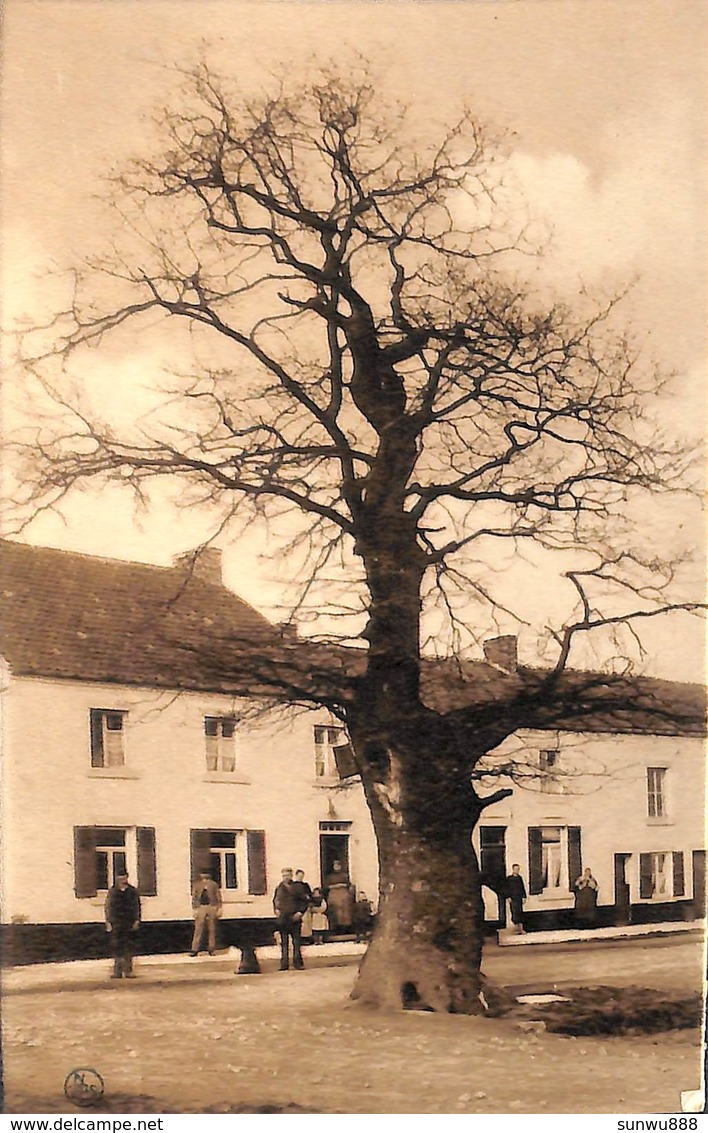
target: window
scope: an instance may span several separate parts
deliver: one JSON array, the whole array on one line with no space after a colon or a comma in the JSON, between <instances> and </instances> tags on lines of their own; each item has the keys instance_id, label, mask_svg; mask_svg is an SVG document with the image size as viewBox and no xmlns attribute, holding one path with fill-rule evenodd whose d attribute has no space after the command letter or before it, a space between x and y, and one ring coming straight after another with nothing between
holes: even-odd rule
<instances>
[{"instance_id":1,"label":"window","mask_svg":"<svg viewBox=\"0 0 708 1133\"><path fill-rule=\"evenodd\" d=\"M648 816L654 818L666 817L667 813L666 800L666 779L667 769L662 767L647 767L647 798Z\"/></svg>"},{"instance_id":2,"label":"window","mask_svg":"<svg viewBox=\"0 0 708 1133\"><path fill-rule=\"evenodd\" d=\"M341 726L327 725L315 725L314 730L315 758L315 775L317 779L330 779L338 780L358 774L351 747L348 741L345 729Z\"/></svg>"},{"instance_id":3,"label":"window","mask_svg":"<svg viewBox=\"0 0 708 1133\"><path fill-rule=\"evenodd\" d=\"M640 898L660 901L685 895L685 886L683 852L656 852L640 854Z\"/></svg>"},{"instance_id":4,"label":"window","mask_svg":"<svg viewBox=\"0 0 708 1133\"><path fill-rule=\"evenodd\" d=\"M529 893L550 896L557 896L568 893L574 882L582 872L581 843L581 831L579 827L543 826L528 829L529 879Z\"/></svg>"},{"instance_id":5,"label":"window","mask_svg":"<svg viewBox=\"0 0 708 1133\"><path fill-rule=\"evenodd\" d=\"M235 740L237 717L228 717L206 716L204 720L204 725L206 752L206 763L208 771L215 771L234 772L236 764Z\"/></svg>"},{"instance_id":6,"label":"window","mask_svg":"<svg viewBox=\"0 0 708 1133\"><path fill-rule=\"evenodd\" d=\"M75 893L78 898L93 897L103 893L115 883L117 873L121 870L126 870L142 895L151 896L157 893L156 873L155 830L150 827L127 828L121 827L74 827L74 838Z\"/></svg>"},{"instance_id":7,"label":"window","mask_svg":"<svg viewBox=\"0 0 708 1133\"><path fill-rule=\"evenodd\" d=\"M560 753L557 749L540 750L539 757L539 765L541 773L541 780L540 784L541 790L545 793L563 793L563 785L557 774L559 769Z\"/></svg>"},{"instance_id":8,"label":"window","mask_svg":"<svg viewBox=\"0 0 708 1133\"><path fill-rule=\"evenodd\" d=\"M224 896L242 894L263 894L267 892L265 849L265 835L263 831L251 830L209 830L191 830L191 875L193 883L202 871L207 871L221 888Z\"/></svg>"},{"instance_id":9,"label":"window","mask_svg":"<svg viewBox=\"0 0 708 1133\"><path fill-rule=\"evenodd\" d=\"M91 766L95 768L104 768L125 766L124 731L124 723L127 713L118 710L98 709L90 709Z\"/></svg>"}]
</instances>

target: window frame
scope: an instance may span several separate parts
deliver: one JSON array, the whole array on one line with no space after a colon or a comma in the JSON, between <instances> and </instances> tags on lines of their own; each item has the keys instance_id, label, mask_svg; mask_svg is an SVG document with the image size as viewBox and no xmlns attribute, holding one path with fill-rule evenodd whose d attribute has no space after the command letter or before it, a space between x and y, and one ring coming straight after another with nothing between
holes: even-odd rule
<instances>
[{"instance_id":1,"label":"window frame","mask_svg":"<svg viewBox=\"0 0 708 1133\"><path fill-rule=\"evenodd\" d=\"M197 881L201 869L208 870L220 886L223 901L241 901L264 895L267 891L265 832L261 830L250 830L240 827L227 828L199 828L190 830L190 860L192 885ZM225 883L228 870L227 858L232 855L235 869L236 886L230 886ZM233 837L233 846L215 844L220 840ZM216 866L214 858L218 858L218 872Z\"/></svg>"},{"instance_id":2,"label":"window frame","mask_svg":"<svg viewBox=\"0 0 708 1133\"><path fill-rule=\"evenodd\" d=\"M539 769L541 773L540 790L544 793L563 794L563 783L558 777L561 752L559 747L549 749L539 749ZM548 756L553 756L549 763Z\"/></svg>"},{"instance_id":3,"label":"window frame","mask_svg":"<svg viewBox=\"0 0 708 1133\"><path fill-rule=\"evenodd\" d=\"M236 734L239 721L239 717L234 714L227 714L203 713L203 730L205 745L206 774L221 774L234 775L237 770ZM232 733L229 737L224 735L224 725L228 725L232 729ZM208 725L213 722L217 728L212 735L208 730ZM214 753L210 753L210 743L211 739L216 740ZM210 758L215 759L215 766L210 766ZM231 766L224 765L229 762Z\"/></svg>"},{"instance_id":4,"label":"window frame","mask_svg":"<svg viewBox=\"0 0 708 1133\"><path fill-rule=\"evenodd\" d=\"M99 708L89 707L90 763L91 771L120 772L126 768L127 764L126 722L129 715L127 709L111 708ZM120 735L120 762L109 762L110 750L110 743L109 736ZM108 728L108 722L111 717L121 720L119 728Z\"/></svg>"},{"instance_id":5,"label":"window frame","mask_svg":"<svg viewBox=\"0 0 708 1133\"><path fill-rule=\"evenodd\" d=\"M335 754L335 749L348 743L347 729L342 725L328 723L326 724L314 724L313 729L313 736L315 752L315 781L340 781L340 776ZM324 733L324 738L318 740L318 733Z\"/></svg>"},{"instance_id":6,"label":"window frame","mask_svg":"<svg viewBox=\"0 0 708 1133\"><path fill-rule=\"evenodd\" d=\"M115 882L116 867L122 864L141 896L157 896L157 861L155 827L148 827L124 825L74 826L74 893L77 899L105 898L108 890ZM106 873L107 887L99 884L99 854L106 855ZM122 845L110 836L122 835Z\"/></svg>"},{"instance_id":7,"label":"window frame","mask_svg":"<svg viewBox=\"0 0 708 1133\"><path fill-rule=\"evenodd\" d=\"M647 817L653 820L667 819L669 815L667 790L668 780L668 766L647 766L646 785Z\"/></svg>"}]
</instances>

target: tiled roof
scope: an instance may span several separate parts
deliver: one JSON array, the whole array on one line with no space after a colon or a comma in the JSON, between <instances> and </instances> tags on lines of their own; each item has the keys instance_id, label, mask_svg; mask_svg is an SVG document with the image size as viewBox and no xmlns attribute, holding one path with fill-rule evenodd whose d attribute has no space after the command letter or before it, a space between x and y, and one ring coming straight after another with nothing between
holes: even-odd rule
<instances>
[{"instance_id":1,"label":"tiled roof","mask_svg":"<svg viewBox=\"0 0 708 1133\"><path fill-rule=\"evenodd\" d=\"M701 685L677 682L644 676L626 676L567 669L552 686L548 685L549 671L520 666L517 672L505 673L483 662L447 662L428 663L423 669L423 696L437 711L452 712L474 705L493 714L524 715L525 703L536 722L533 726L544 730L659 735L706 735L706 689Z\"/></svg>"},{"instance_id":2,"label":"tiled roof","mask_svg":"<svg viewBox=\"0 0 708 1133\"><path fill-rule=\"evenodd\" d=\"M234 639L259 640L276 635L273 626L261 615L224 586L205 581L183 565L170 568L96 557L4 540L0 542L0 650L14 674L63 678L177 689L212 689L218 686L208 663L209 643L217 635Z\"/></svg>"},{"instance_id":3,"label":"tiled roof","mask_svg":"<svg viewBox=\"0 0 708 1133\"><path fill-rule=\"evenodd\" d=\"M281 701L283 681L292 689L292 700L307 701L314 688L325 703L333 702L364 673L365 652L290 638L224 586L205 580L183 566L168 568L90 556L0 540L0 651L16 675L52 677L173 689L188 689L273 696ZM520 707L532 697L535 726L557 730L679 735L705 734L705 690L702 686L643 677L622 677L568 670L546 696L547 671L522 667L508 674L482 661L425 660L422 672L423 700L434 710L447 713L474 706L490 718L505 712L517 719Z\"/></svg>"}]
</instances>

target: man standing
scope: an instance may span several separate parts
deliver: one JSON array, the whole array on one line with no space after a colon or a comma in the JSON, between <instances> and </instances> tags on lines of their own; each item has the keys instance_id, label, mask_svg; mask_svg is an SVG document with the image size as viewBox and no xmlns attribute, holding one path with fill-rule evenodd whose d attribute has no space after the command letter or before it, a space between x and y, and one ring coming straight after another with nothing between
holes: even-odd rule
<instances>
[{"instance_id":1,"label":"man standing","mask_svg":"<svg viewBox=\"0 0 708 1133\"><path fill-rule=\"evenodd\" d=\"M300 970L304 968L301 951L301 929L303 915L308 906L309 901L303 886L293 881L293 869L282 869L281 880L275 891L273 899L273 907L276 914L281 947L281 956L280 971L289 969L289 941L292 940L293 968Z\"/></svg>"},{"instance_id":2,"label":"man standing","mask_svg":"<svg viewBox=\"0 0 708 1133\"><path fill-rule=\"evenodd\" d=\"M208 870L202 870L192 889L192 906L195 925L190 954L193 957L197 956L201 948L205 925L207 929L208 949L209 955L214 955L216 948L216 924L222 913L222 897L220 889Z\"/></svg>"},{"instance_id":3,"label":"man standing","mask_svg":"<svg viewBox=\"0 0 708 1133\"><path fill-rule=\"evenodd\" d=\"M517 933L521 934L525 932L523 925L523 904L527 894L523 879L520 874L520 866L516 862L512 867L512 874L506 877L505 890L510 903L511 919Z\"/></svg>"},{"instance_id":4,"label":"man standing","mask_svg":"<svg viewBox=\"0 0 708 1133\"><path fill-rule=\"evenodd\" d=\"M105 916L106 928L111 937L111 948L114 959L114 968L111 978L135 978L132 969L132 962L135 949L135 937L140 924L141 910L137 889L129 884L127 871L123 871L116 874L115 885L108 890L105 906Z\"/></svg>"}]
</instances>

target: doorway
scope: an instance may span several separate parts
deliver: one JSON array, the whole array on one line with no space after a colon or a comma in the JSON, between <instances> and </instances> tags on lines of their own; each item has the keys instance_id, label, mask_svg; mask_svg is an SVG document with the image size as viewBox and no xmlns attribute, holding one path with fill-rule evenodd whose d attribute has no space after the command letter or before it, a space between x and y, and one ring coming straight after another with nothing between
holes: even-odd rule
<instances>
[{"instance_id":1,"label":"doorway","mask_svg":"<svg viewBox=\"0 0 708 1133\"><path fill-rule=\"evenodd\" d=\"M507 827L499 826L481 826L480 831L480 870L482 884L486 886L496 894L498 907L497 920L500 926L504 928L506 921L505 880L507 875L505 837Z\"/></svg>"},{"instance_id":2,"label":"doorway","mask_svg":"<svg viewBox=\"0 0 708 1133\"><path fill-rule=\"evenodd\" d=\"M628 864L632 855L628 853L615 853L614 858L614 890L615 920L618 925L629 924L631 919L630 894L630 885L628 879Z\"/></svg>"},{"instance_id":3,"label":"doorway","mask_svg":"<svg viewBox=\"0 0 708 1133\"><path fill-rule=\"evenodd\" d=\"M320 883L323 889L326 885L326 879L331 872L334 861L339 860L347 880L351 882L349 845L350 835L349 831L350 823L322 822L320 826Z\"/></svg>"}]
</instances>

